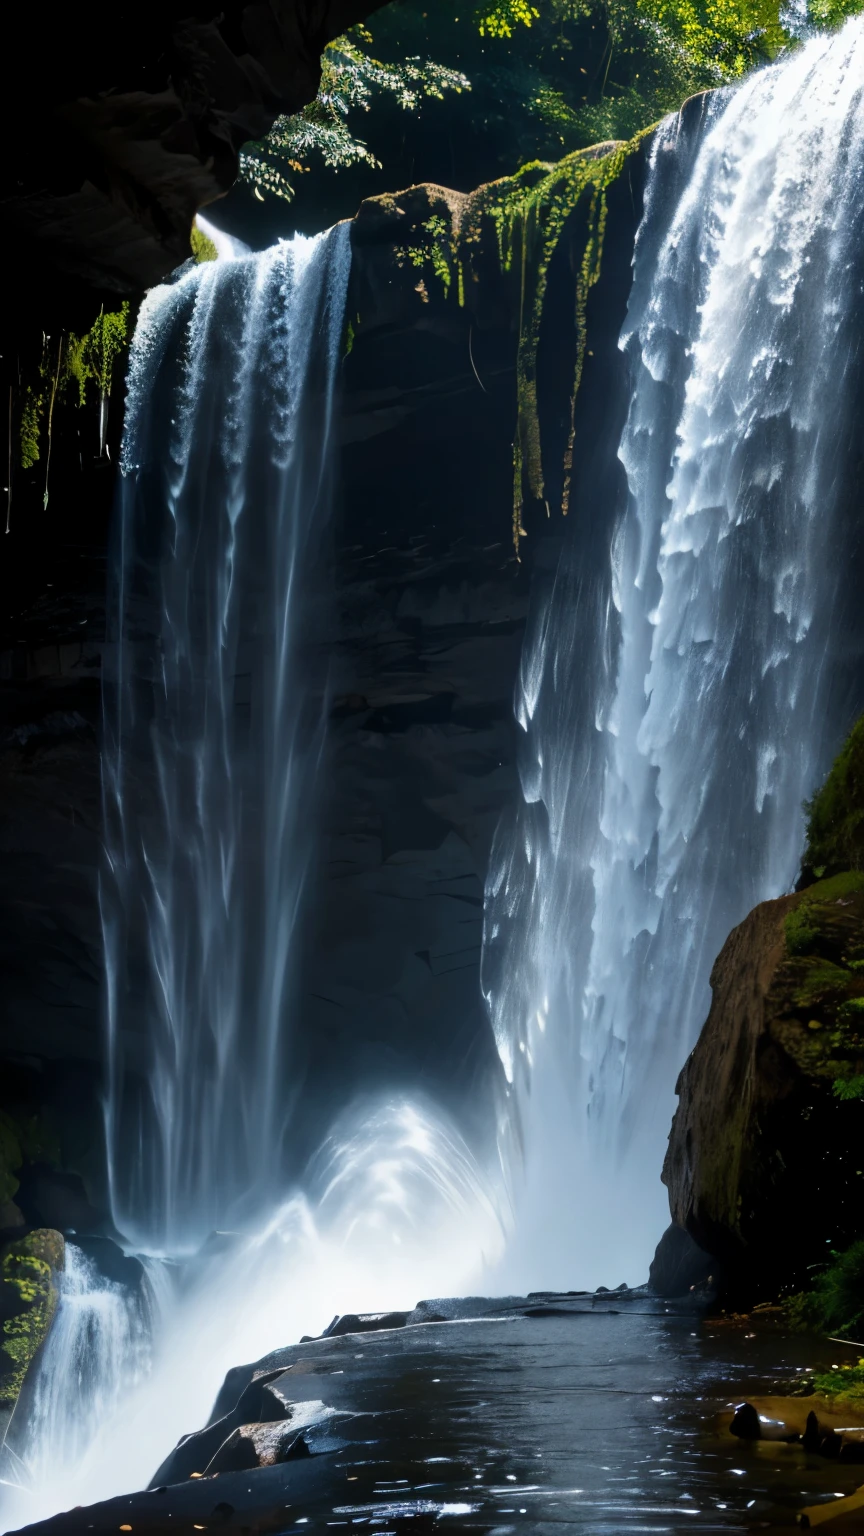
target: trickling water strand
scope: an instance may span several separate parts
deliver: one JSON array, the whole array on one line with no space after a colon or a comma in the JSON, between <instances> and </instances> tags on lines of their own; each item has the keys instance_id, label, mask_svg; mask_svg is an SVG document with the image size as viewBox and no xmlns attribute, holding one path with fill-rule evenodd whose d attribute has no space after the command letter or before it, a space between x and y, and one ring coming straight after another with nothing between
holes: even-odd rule
<instances>
[{"instance_id":1,"label":"trickling water strand","mask_svg":"<svg viewBox=\"0 0 864 1536\"><path fill-rule=\"evenodd\" d=\"M215 1225L253 1217L281 1185L284 1128L291 1108L289 1021L295 929L310 850L309 811L322 735L322 679L316 675L312 595L315 554L329 515L331 426L350 257L349 230L342 226L323 237L285 241L262 254L207 263L146 297L131 357L119 540L109 610L103 764L107 859L101 894L108 986L109 1095L107 1129L113 1211L119 1227L140 1244L173 1250L193 1248Z\"/></svg>"},{"instance_id":2,"label":"trickling water strand","mask_svg":"<svg viewBox=\"0 0 864 1536\"><path fill-rule=\"evenodd\" d=\"M629 360L633 393L619 454L628 481L627 509L609 525L606 564L594 563L577 508L554 582L528 637L516 705L524 731L523 806L499 838L487 895L486 989L500 1054L522 1108L534 1217L568 1202L571 1278L608 1278L595 1266L626 1259L641 1278L664 1220L660 1170L676 1075L708 1009L710 967L729 931L755 903L792 888L803 844L802 802L818 783L862 702L859 677L864 641L853 517L840 514L854 471L864 224L864 23L858 18L708 102L697 132L673 117L655 138L623 346ZM568 1188L555 1185L555 1167L563 1165Z\"/></svg>"}]
</instances>

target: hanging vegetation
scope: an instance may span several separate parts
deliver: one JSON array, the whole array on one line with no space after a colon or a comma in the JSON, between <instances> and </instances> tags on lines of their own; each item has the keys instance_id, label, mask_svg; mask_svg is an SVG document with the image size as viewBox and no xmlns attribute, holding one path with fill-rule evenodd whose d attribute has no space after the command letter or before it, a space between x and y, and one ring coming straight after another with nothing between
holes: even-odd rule
<instances>
[{"instance_id":1,"label":"hanging vegetation","mask_svg":"<svg viewBox=\"0 0 864 1536\"><path fill-rule=\"evenodd\" d=\"M477 197L477 213L489 216L496 227L503 270L518 270L520 285L520 324L516 371L518 412L514 451L513 541L517 552L525 532L522 515L525 489L539 502L546 502L537 397L537 358L550 264L571 214L583 198L588 198L585 240L577 272L575 313L576 357L570 399L570 423L565 454L561 512L568 513L575 427L575 403L582 376L586 347L586 309L589 292L600 276L607 211L607 194L647 131L626 142L577 151L552 167L537 163L525 167L509 180L493 184Z\"/></svg>"},{"instance_id":2,"label":"hanging vegetation","mask_svg":"<svg viewBox=\"0 0 864 1536\"><path fill-rule=\"evenodd\" d=\"M80 337L73 332L61 335L54 349L48 336L44 336L37 378L24 386L19 412L19 460L22 468L32 468L41 458L43 422L46 426L49 452L53 411L57 396L71 389L77 394L77 404L82 407L86 404L90 387L95 386L100 408L98 444L100 456L106 451L107 410L111 393L115 363L127 346L129 335L129 304L125 301L117 312L106 312L102 309L88 332Z\"/></svg>"},{"instance_id":3,"label":"hanging vegetation","mask_svg":"<svg viewBox=\"0 0 864 1536\"><path fill-rule=\"evenodd\" d=\"M128 344L130 305L125 301L117 311L107 312L103 308L88 331L80 336L72 331L53 338L43 333L38 363L29 376L19 363L17 387L10 387L8 417L8 474L6 532L10 529L14 461L24 470L31 470L44 458L43 506L48 505L50 464L55 412L58 399L66 401L71 393L75 405L82 407L95 395L98 405L98 456L106 455L109 406L116 363ZM17 435L17 455L12 449Z\"/></svg>"}]
</instances>

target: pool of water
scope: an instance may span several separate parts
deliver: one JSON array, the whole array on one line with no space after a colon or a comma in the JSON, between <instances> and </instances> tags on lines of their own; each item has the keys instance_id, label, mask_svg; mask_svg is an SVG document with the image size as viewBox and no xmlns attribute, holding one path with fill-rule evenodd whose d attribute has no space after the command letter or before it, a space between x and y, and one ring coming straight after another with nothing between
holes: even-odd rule
<instances>
[{"instance_id":1,"label":"pool of water","mask_svg":"<svg viewBox=\"0 0 864 1536\"><path fill-rule=\"evenodd\" d=\"M785 1390L788 1382L849 1353L840 1347L774 1330L663 1316L589 1311L577 1314L452 1322L315 1340L281 1353L279 1363L290 1366L292 1400L325 1403L336 1412L309 1439L312 1457L250 1472L226 1472L72 1512L28 1529L55 1535L130 1529L139 1534L214 1529L240 1533L364 1530L385 1533L476 1530L495 1534L566 1529L604 1536L638 1533L725 1532L794 1526L801 1507L849 1493L864 1480L864 1469L827 1462L793 1446L742 1443L716 1429L741 1398Z\"/></svg>"}]
</instances>

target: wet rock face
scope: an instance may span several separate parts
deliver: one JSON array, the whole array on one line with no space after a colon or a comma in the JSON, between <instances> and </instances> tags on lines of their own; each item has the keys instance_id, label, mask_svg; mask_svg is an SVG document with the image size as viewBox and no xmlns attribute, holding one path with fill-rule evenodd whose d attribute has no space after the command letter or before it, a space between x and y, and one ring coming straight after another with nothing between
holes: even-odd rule
<instances>
[{"instance_id":1,"label":"wet rock face","mask_svg":"<svg viewBox=\"0 0 864 1536\"><path fill-rule=\"evenodd\" d=\"M649 1287L652 1293L665 1298L677 1298L706 1290L710 1286L713 1292L719 1288L718 1262L700 1248L683 1228L670 1224L657 1247L649 1272Z\"/></svg>"},{"instance_id":2,"label":"wet rock face","mask_svg":"<svg viewBox=\"0 0 864 1536\"><path fill-rule=\"evenodd\" d=\"M293 112L313 98L318 87L320 54L328 41L378 8L375 0L267 0L191 5L165 0L127 14L102 0L82 13L72 9L53 10L36 43L12 44L8 33L22 24L16 9L8 12L2 114L6 152L0 186L0 222L6 247L17 252L20 266L34 265L43 278L59 271L103 290L131 295L156 282L188 254L188 232L196 210L222 195L234 181L239 145L266 132L278 114Z\"/></svg>"},{"instance_id":3,"label":"wet rock face","mask_svg":"<svg viewBox=\"0 0 864 1536\"><path fill-rule=\"evenodd\" d=\"M832 1248L842 1249L860 1235L864 1218L864 1172L861 1155L864 1115L864 876L853 874L827 879L797 894L758 906L730 936L712 972L713 1003L701 1037L678 1080L679 1101L663 1172L674 1222L721 1263L730 1297L747 1302L774 1299L780 1292L803 1288Z\"/></svg>"}]
</instances>

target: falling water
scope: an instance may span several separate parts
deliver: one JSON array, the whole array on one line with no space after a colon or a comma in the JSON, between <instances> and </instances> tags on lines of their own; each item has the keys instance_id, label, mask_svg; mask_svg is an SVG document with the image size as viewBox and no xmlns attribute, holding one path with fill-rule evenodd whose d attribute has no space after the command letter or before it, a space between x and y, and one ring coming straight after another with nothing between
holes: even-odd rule
<instances>
[{"instance_id":1,"label":"falling water","mask_svg":"<svg viewBox=\"0 0 864 1536\"><path fill-rule=\"evenodd\" d=\"M485 981L502 1062L519 1102L528 1155L519 1245L526 1278L547 1285L619 1280L618 1261L643 1267L664 1219L658 1177L675 1073L706 1011L709 967L729 928L758 900L792 884L801 849L801 801L819 779L859 699L852 678L862 654L859 574L840 494L852 450L857 338L851 315L861 292L864 29L856 22L711 102L695 137L670 121L656 136L625 336L633 399L619 452L629 491L623 513L610 508L601 562L581 531L602 509L574 508L555 581L535 614L520 677L524 804L499 837L489 881ZM330 436L350 247L346 230L204 265L147 297L133 348L119 544L106 675L104 932L109 989L109 1159L117 1225L140 1244L185 1253L217 1227L243 1227L189 1261L144 1373L118 1409L109 1387L90 1394L89 1453L49 1457L29 1516L144 1483L178 1434L203 1421L225 1368L326 1323L335 1311L400 1305L469 1284L501 1255L502 1220L467 1147L435 1107L408 1101L367 1105L332 1130L302 1190L292 1185L289 1146L294 963L325 690L318 663L317 554L328 513ZM58 1326L51 1400L73 1415L76 1350ZM114 1379L111 1319L97 1330L105 1383Z\"/></svg>"},{"instance_id":2,"label":"falling water","mask_svg":"<svg viewBox=\"0 0 864 1536\"><path fill-rule=\"evenodd\" d=\"M517 716L523 729L522 806L499 837L488 882L484 977L498 1048L519 1110L528 1159L517 1248L521 1277L543 1284L644 1278L652 1246L665 1222L659 1179L675 1078L708 1010L710 967L728 932L754 904L793 887L803 847L802 801L817 785L862 701L860 685L864 632L854 519L843 502L856 464L864 219L864 23L856 18L838 36L817 38L740 86L706 101L696 131L673 117L655 135L622 348L632 377L630 408L619 451L628 486L623 511L610 519L605 558L594 564L584 522L604 513L594 505L575 509L553 585L534 615L517 691Z\"/></svg>"},{"instance_id":3,"label":"falling water","mask_svg":"<svg viewBox=\"0 0 864 1536\"><path fill-rule=\"evenodd\" d=\"M285 1176L284 1133L291 1106L290 1025L298 914L311 849L310 810L323 726L323 680L316 650L315 563L328 522L333 404L350 259L349 229L344 225L319 238L284 241L262 254L206 263L147 295L131 356L119 532L106 672L103 766L107 857L101 899L108 983L109 1093L107 1132L113 1211L119 1228L140 1244L176 1251L193 1248L214 1228L259 1216Z\"/></svg>"},{"instance_id":4,"label":"falling water","mask_svg":"<svg viewBox=\"0 0 864 1536\"><path fill-rule=\"evenodd\" d=\"M458 1127L422 1096L356 1103L327 1131L316 1157L302 1170L291 1163L293 968L304 880L314 848L313 788L322 742L326 681L319 669L319 553L329 513L331 434L350 251L347 226L315 240L294 239L255 257L232 251L148 295L140 317L131 359L112 623L106 662L104 769L107 869L101 893L108 988L109 1092L107 1134L114 1221L132 1243L170 1256L148 1260L150 1285L160 1282L164 1304L146 1311L73 1256L21 1451L21 1484L2 1513L15 1524L145 1484L180 1435L205 1421L227 1369L328 1324L335 1312L400 1307L476 1283L485 1264L499 1257L504 1235L499 1206Z\"/></svg>"},{"instance_id":5,"label":"falling water","mask_svg":"<svg viewBox=\"0 0 864 1536\"><path fill-rule=\"evenodd\" d=\"M3 1481L7 1484L2 1513L12 1522L31 1518L45 1492L56 1487L59 1479L82 1478L92 1457L104 1424L121 1420L127 1403L147 1379L152 1365L152 1341L169 1300L170 1279L160 1265L141 1266L137 1281L131 1286L104 1277L93 1260L72 1243L66 1243L64 1268L58 1279L58 1305L49 1336L14 1417L4 1450L6 1458ZM49 1510L58 1503L49 1497Z\"/></svg>"}]
</instances>

